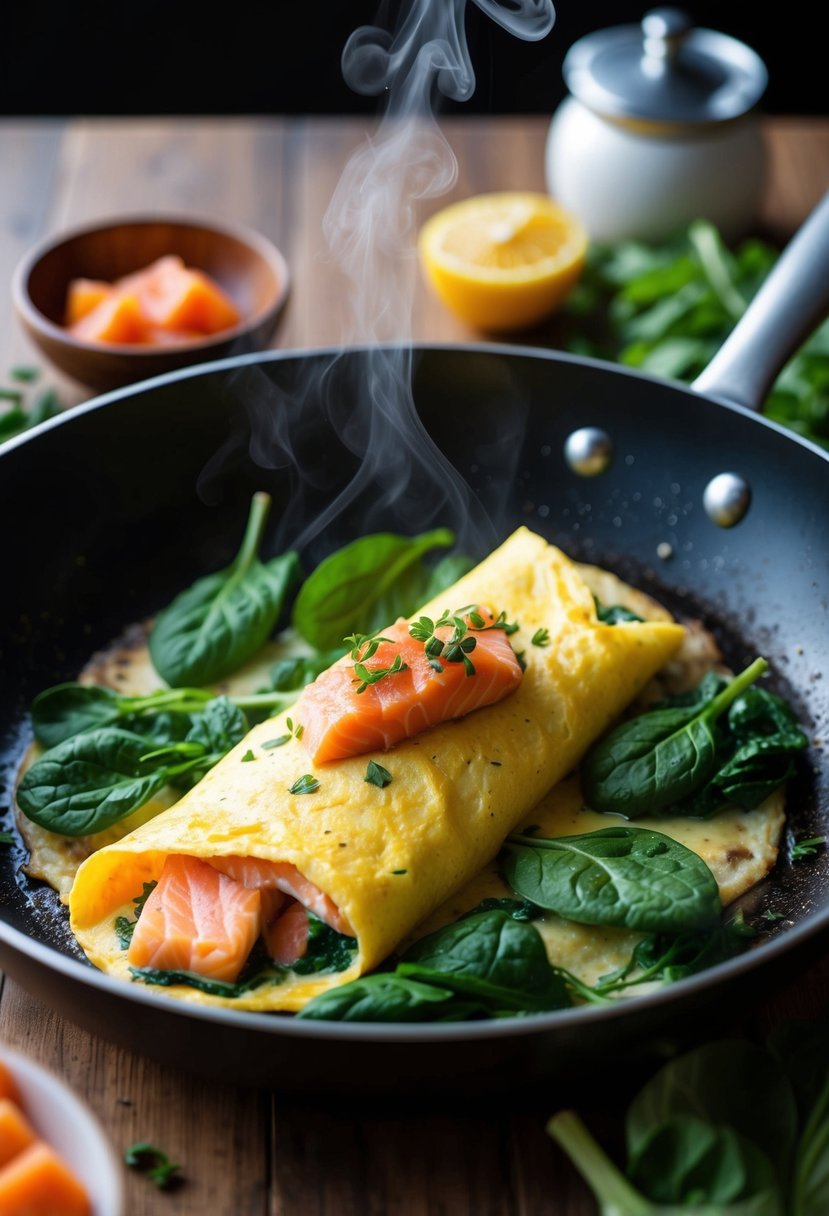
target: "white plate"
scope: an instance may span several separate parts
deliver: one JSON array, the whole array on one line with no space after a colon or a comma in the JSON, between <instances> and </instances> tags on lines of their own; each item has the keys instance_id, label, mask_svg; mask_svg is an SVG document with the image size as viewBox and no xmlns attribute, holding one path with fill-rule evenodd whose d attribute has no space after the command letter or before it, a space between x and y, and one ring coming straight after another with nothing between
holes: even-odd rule
<instances>
[{"instance_id":1,"label":"white plate","mask_svg":"<svg viewBox=\"0 0 829 1216\"><path fill-rule=\"evenodd\" d=\"M60 1156L86 1188L91 1200L93 1216L124 1216L124 1206L122 1165L102 1127L87 1105L61 1080L49 1071L17 1052L0 1046L0 1062L6 1064L19 1089L27 1118L37 1132Z\"/></svg>"}]
</instances>

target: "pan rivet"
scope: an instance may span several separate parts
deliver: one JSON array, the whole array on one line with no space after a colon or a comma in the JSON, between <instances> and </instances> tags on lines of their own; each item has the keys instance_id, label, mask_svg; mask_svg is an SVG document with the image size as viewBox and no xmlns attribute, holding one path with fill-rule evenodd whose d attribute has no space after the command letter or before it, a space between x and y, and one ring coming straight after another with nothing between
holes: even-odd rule
<instances>
[{"instance_id":1,"label":"pan rivet","mask_svg":"<svg viewBox=\"0 0 829 1216\"><path fill-rule=\"evenodd\" d=\"M751 490L747 482L735 473L723 473L714 477L705 488L703 496L703 505L708 515L714 523L723 528L729 528L740 522L748 510L751 500Z\"/></svg>"},{"instance_id":2,"label":"pan rivet","mask_svg":"<svg viewBox=\"0 0 829 1216\"><path fill-rule=\"evenodd\" d=\"M611 463L613 455L612 443L608 434L602 429L595 427L583 427L573 432L566 441L564 447L565 459L572 470L582 476L591 477L604 473Z\"/></svg>"}]
</instances>

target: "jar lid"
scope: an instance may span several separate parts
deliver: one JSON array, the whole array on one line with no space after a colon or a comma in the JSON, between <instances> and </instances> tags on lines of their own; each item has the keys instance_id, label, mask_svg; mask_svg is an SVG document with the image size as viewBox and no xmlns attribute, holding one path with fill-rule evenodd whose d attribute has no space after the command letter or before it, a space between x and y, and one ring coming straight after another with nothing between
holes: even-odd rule
<instances>
[{"instance_id":1,"label":"jar lid","mask_svg":"<svg viewBox=\"0 0 829 1216\"><path fill-rule=\"evenodd\" d=\"M658 8L647 12L640 25L624 25L592 33L575 42L566 55L563 64L564 79L570 92L590 108L605 117L664 125L708 125L738 118L756 105L766 88L768 76L765 64L753 50L737 39L708 29L695 28L689 16L679 8Z\"/></svg>"}]
</instances>

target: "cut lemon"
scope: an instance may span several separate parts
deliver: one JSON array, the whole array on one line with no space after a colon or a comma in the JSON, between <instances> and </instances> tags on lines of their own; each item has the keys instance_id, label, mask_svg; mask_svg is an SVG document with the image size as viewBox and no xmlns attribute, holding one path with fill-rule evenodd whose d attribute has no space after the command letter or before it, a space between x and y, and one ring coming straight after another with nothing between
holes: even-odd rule
<instances>
[{"instance_id":1,"label":"cut lemon","mask_svg":"<svg viewBox=\"0 0 829 1216\"><path fill-rule=\"evenodd\" d=\"M581 221L545 194L525 192L504 192L474 196L446 207L427 220L419 231L418 252L427 278L443 303L464 321L477 328L494 331L518 330L539 323L560 306L582 273L589 239Z\"/></svg>"}]
</instances>

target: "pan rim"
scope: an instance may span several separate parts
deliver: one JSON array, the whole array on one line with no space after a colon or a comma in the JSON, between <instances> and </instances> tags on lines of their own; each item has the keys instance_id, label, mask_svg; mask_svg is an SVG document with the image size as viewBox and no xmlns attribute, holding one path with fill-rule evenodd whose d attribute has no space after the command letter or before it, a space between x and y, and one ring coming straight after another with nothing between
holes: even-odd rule
<instances>
[{"instance_id":1,"label":"pan rim","mask_svg":"<svg viewBox=\"0 0 829 1216\"><path fill-rule=\"evenodd\" d=\"M231 355L180 368L99 393L65 409L56 415L0 443L0 458L50 430L70 424L73 419L109 406L143 392L175 384L187 380L264 363L281 363L296 359L329 359L380 352L405 351L413 356L434 353L454 353L538 359L544 362L563 363L647 383L752 420L754 424L766 428L795 446L803 448L829 463L829 450L754 409L723 397L699 391L694 386L604 359L541 346L522 345L505 342L453 342L390 340L382 342L293 347Z\"/></svg>"}]
</instances>

